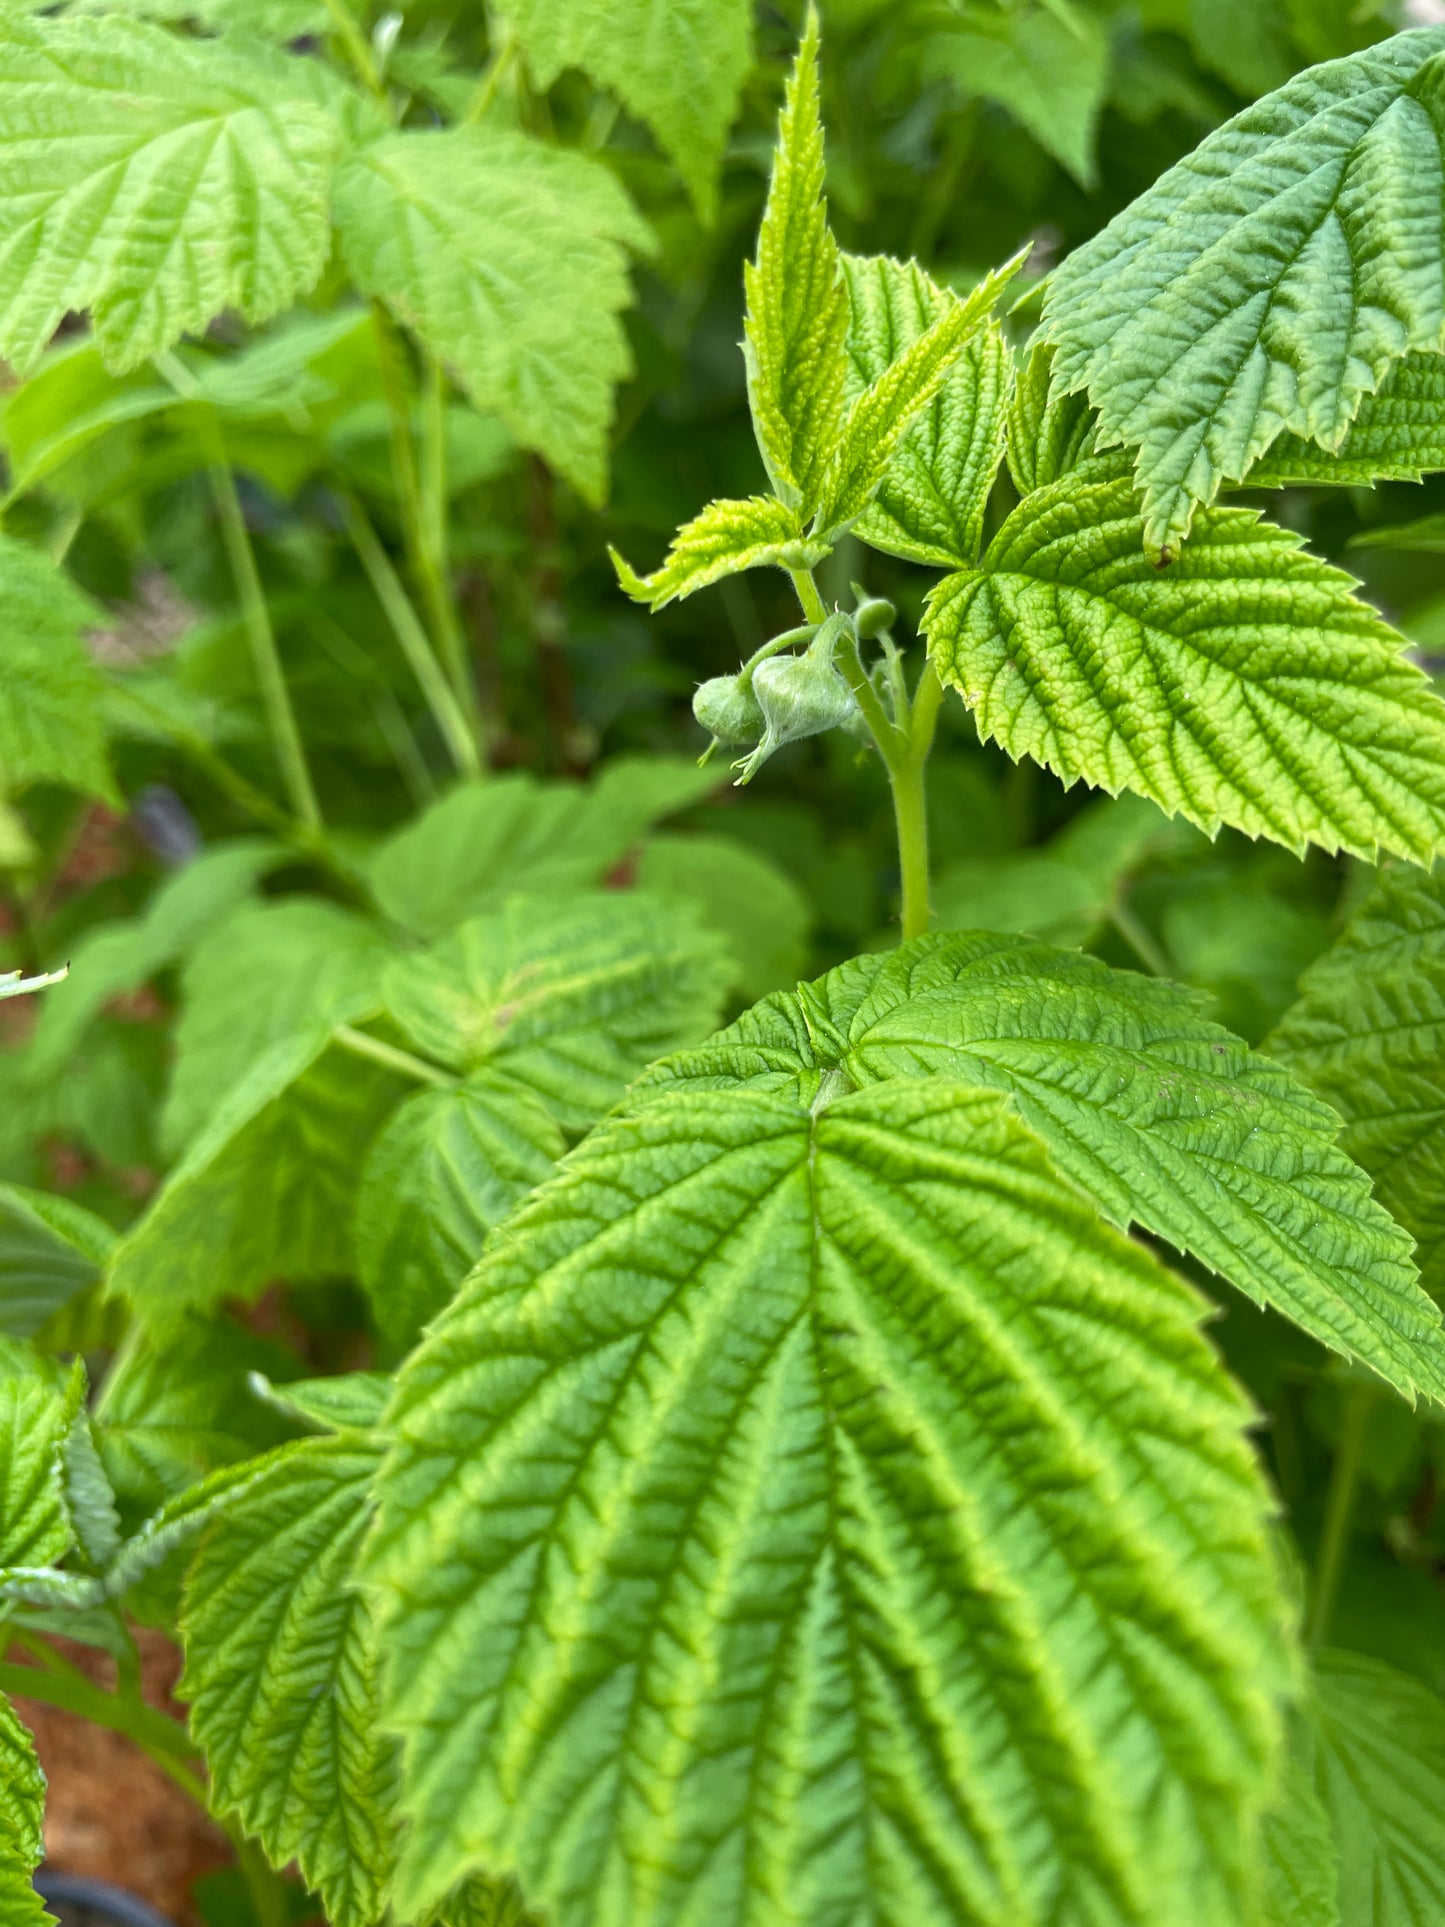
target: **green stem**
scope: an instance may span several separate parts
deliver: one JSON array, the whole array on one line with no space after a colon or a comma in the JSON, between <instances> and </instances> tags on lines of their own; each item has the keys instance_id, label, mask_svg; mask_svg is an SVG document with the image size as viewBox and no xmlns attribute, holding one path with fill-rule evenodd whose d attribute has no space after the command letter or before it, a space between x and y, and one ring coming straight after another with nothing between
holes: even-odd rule
<instances>
[{"instance_id":1,"label":"green stem","mask_svg":"<svg viewBox=\"0 0 1445 1927\"><path fill-rule=\"evenodd\" d=\"M789 573L805 615L811 623L819 624L827 619L827 610L810 571L793 569Z\"/></svg>"},{"instance_id":2,"label":"green stem","mask_svg":"<svg viewBox=\"0 0 1445 1927\"><path fill-rule=\"evenodd\" d=\"M474 779L483 773L476 743L454 691L434 651L429 638L391 562L363 510L353 498L342 497L348 535L459 771Z\"/></svg>"},{"instance_id":3,"label":"green stem","mask_svg":"<svg viewBox=\"0 0 1445 1927\"><path fill-rule=\"evenodd\" d=\"M333 1031L333 1041L355 1054L397 1071L413 1080L444 1088L455 1088L460 1081L457 1077L424 1059L345 1024L340 1024Z\"/></svg>"},{"instance_id":4,"label":"green stem","mask_svg":"<svg viewBox=\"0 0 1445 1927\"><path fill-rule=\"evenodd\" d=\"M1371 1385L1350 1386L1345 1395L1340 1434L1327 1497L1325 1517L1315 1563L1315 1583L1306 1632L1307 1645L1314 1652L1326 1643L1348 1549L1369 1420L1376 1393Z\"/></svg>"},{"instance_id":5,"label":"green stem","mask_svg":"<svg viewBox=\"0 0 1445 1927\"><path fill-rule=\"evenodd\" d=\"M258 1927L289 1927L291 1912L287 1883L272 1868L259 1847L235 1827L228 1826L227 1831L235 1848L238 1868L244 1878Z\"/></svg>"},{"instance_id":6,"label":"green stem","mask_svg":"<svg viewBox=\"0 0 1445 1927\"><path fill-rule=\"evenodd\" d=\"M205 1785L194 1768L199 1759L179 1725L138 1698L107 1692L48 1648L43 1651L44 1668L0 1661L0 1689L9 1697L26 1697L85 1718L92 1724L128 1737L174 1783L205 1811L207 1804ZM29 1651L35 1651L38 1644L21 1635L18 1641Z\"/></svg>"},{"instance_id":7,"label":"green stem","mask_svg":"<svg viewBox=\"0 0 1445 1927\"><path fill-rule=\"evenodd\" d=\"M1116 901L1109 907L1108 920L1152 975L1167 979L1173 975L1169 959L1142 921L1124 901Z\"/></svg>"},{"instance_id":8,"label":"green stem","mask_svg":"<svg viewBox=\"0 0 1445 1927\"><path fill-rule=\"evenodd\" d=\"M515 62L517 51L516 39L509 28L504 28L497 47L458 123L463 126L476 124L483 120L494 103L502 81L509 73Z\"/></svg>"},{"instance_id":9,"label":"green stem","mask_svg":"<svg viewBox=\"0 0 1445 1927\"><path fill-rule=\"evenodd\" d=\"M345 0L325 0L327 13L335 31L366 90L377 100L385 99L383 84L370 44Z\"/></svg>"}]
</instances>

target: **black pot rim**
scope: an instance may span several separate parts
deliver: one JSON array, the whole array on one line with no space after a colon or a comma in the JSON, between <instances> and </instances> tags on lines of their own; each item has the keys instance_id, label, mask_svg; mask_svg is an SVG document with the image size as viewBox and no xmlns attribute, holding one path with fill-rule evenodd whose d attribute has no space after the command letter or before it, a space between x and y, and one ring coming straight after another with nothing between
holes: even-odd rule
<instances>
[{"instance_id":1,"label":"black pot rim","mask_svg":"<svg viewBox=\"0 0 1445 1927\"><path fill-rule=\"evenodd\" d=\"M101 1915L118 1927L173 1927L173 1923L142 1899L108 1882L43 1868L34 1878L35 1889L47 1903L81 1906Z\"/></svg>"}]
</instances>

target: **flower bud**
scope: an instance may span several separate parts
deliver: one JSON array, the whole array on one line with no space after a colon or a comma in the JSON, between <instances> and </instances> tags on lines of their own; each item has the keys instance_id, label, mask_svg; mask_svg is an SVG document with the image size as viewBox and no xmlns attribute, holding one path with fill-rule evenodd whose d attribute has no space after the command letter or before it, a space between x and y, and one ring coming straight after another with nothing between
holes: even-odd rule
<instances>
[{"instance_id":1,"label":"flower bud","mask_svg":"<svg viewBox=\"0 0 1445 1927\"><path fill-rule=\"evenodd\" d=\"M860 640L871 641L892 628L897 619L897 610L891 602L884 598L860 595L857 606L853 614L853 620Z\"/></svg>"},{"instance_id":2,"label":"flower bud","mask_svg":"<svg viewBox=\"0 0 1445 1927\"><path fill-rule=\"evenodd\" d=\"M747 681L741 675L715 677L699 686L693 698L693 711L697 721L722 744L755 744L764 733L765 719L761 708Z\"/></svg>"},{"instance_id":3,"label":"flower bud","mask_svg":"<svg viewBox=\"0 0 1445 1927\"><path fill-rule=\"evenodd\" d=\"M740 781L745 783L779 746L846 724L855 707L852 692L832 662L835 645L850 624L847 616L834 616L821 626L804 656L780 655L761 662L753 672L753 690L766 727L757 749L741 765Z\"/></svg>"}]
</instances>

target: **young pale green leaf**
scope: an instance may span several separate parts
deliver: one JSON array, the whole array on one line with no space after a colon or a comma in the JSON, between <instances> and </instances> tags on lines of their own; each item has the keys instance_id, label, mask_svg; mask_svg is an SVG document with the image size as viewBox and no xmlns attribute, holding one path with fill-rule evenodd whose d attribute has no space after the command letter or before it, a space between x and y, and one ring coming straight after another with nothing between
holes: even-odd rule
<instances>
[{"instance_id":1,"label":"young pale green leaf","mask_svg":"<svg viewBox=\"0 0 1445 1927\"><path fill-rule=\"evenodd\" d=\"M61 1308L98 1281L114 1242L114 1231L101 1219L73 1202L50 1193L0 1183L0 1333L19 1338L31 1337Z\"/></svg>"},{"instance_id":2,"label":"young pale green leaf","mask_svg":"<svg viewBox=\"0 0 1445 1927\"><path fill-rule=\"evenodd\" d=\"M238 1819L277 1866L295 1860L308 1886L320 1894L333 1927L371 1927L383 1917L394 1851L396 1774L395 1745L381 1730L376 1697L380 1662L367 1605L351 1583L357 1545L366 1525L379 1450L353 1435L284 1447L209 1523L187 1574L182 1621L185 1669L179 1692L190 1704L190 1727L207 1760L214 1811Z\"/></svg>"},{"instance_id":3,"label":"young pale green leaf","mask_svg":"<svg viewBox=\"0 0 1445 1927\"><path fill-rule=\"evenodd\" d=\"M969 342L983 338L993 304L1024 261L1021 254L961 299L927 284L932 296L942 296L936 311L912 337L897 339L893 358L851 401L842 419L837 442L821 480L816 524L828 540L835 540L869 507L891 470L897 450L924 410L939 402ZM858 367L855 275L847 275L850 314L849 367ZM910 304L916 314L927 291L914 287ZM908 274L902 263L890 262L887 271L901 278ZM969 466L972 450L964 449L964 466ZM950 422L948 433L958 433L959 422ZM876 315L870 334L876 340Z\"/></svg>"},{"instance_id":4,"label":"young pale green leaf","mask_svg":"<svg viewBox=\"0 0 1445 1927\"><path fill-rule=\"evenodd\" d=\"M944 13L945 28L931 39L924 56L924 73L950 79L965 96L997 101L1086 188L1096 181L1096 129L1110 77L1110 33L1105 21L1071 0L1025 0L1004 8L969 8L957 22Z\"/></svg>"},{"instance_id":5,"label":"young pale green leaf","mask_svg":"<svg viewBox=\"0 0 1445 1927\"><path fill-rule=\"evenodd\" d=\"M1133 789L1213 833L1224 823L1302 852L1308 842L1373 858L1383 849L1428 861L1445 843L1445 707L1377 612L1352 594L1352 579L1302 550L1299 538L1245 509L1202 512L1192 539L1167 569L1154 566L1143 549L1136 505L1128 482L1084 482L1070 475L1033 493L1015 509L976 569L956 573L933 590L925 620L932 660L975 713L979 728L1016 758L1030 754L1071 783L1081 778L1110 790Z\"/></svg>"},{"instance_id":6,"label":"young pale green leaf","mask_svg":"<svg viewBox=\"0 0 1445 1927\"><path fill-rule=\"evenodd\" d=\"M372 922L326 901L296 897L246 904L217 925L195 949L183 974L183 1007L175 1036L175 1062L162 1121L162 1140L179 1152L203 1129L223 1099L273 1045L304 1037L319 1045L338 1023L357 1021L379 1009L381 976L392 946Z\"/></svg>"},{"instance_id":7,"label":"young pale green leaf","mask_svg":"<svg viewBox=\"0 0 1445 1927\"><path fill-rule=\"evenodd\" d=\"M57 1456L57 1472L70 1537L85 1571L92 1575L103 1574L112 1563L121 1545L121 1529L112 1488L97 1451L87 1405L88 1381L83 1361L77 1359L72 1368L65 1401L66 1418Z\"/></svg>"},{"instance_id":8,"label":"young pale green leaf","mask_svg":"<svg viewBox=\"0 0 1445 1927\"><path fill-rule=\"evenodd\" d=\"M795 993L770 997L713 1040L655 1066L636 1093L672 1087L725 1088L739 1081L815 1100L821 1090L941 1074L1008 1092L1062 1170L1123 1227L1135 1223L1196 1257L1258 1304L1269 1304L1328 1346L1362 1360L1410 1397L1417 1388L1445 1400L1445 1341L1438 1310L1417 1283L1408 1240L1371 1195L1368 1178L1335 1144L1339 1117L1287 1074L1201 1015L1199 1000L1175 987L1021 939L939 933L882 956L858 958Z\"/></svg>"},{"instance_id":9,"label":"young pale green leaf","mask_svg":"<svg viewBox=\"0 0 1445 1927\"><path fill-rule=\"evenodd\" d=\"M120 803L107 753L100 680L80 637L99 617L95 607L48 558L9 535L0 535L0 780L0 788L10 792L34 780L59 783L96 796L114 806ZM0 18L0 54L6 28ZM3 243L0 239L0 274L3 278ZM0 146L3 150L3 121L0 117Z\"/></svg>"},{"instance_id":10,"label":"young pale green leaf","mask_svg":"<svg viewBox=\"0 0 1445 1927\"><path fill-rule=\"evenodd\" d=\"M401 1106L378 1137L366 1162L357 1201L355 1233L359 1273L382 1335L400 1352L412 1345L424 1324L446 1304L479 1255L487 1232L530 1190L547 1177L566 1147L559 1126L536 1093L499 1072L483 1069L451 1089L422 1091Z\"/></svg>"},{"instance_id":11,"label":"young pale green leaf","mask_svg":"<svg viewBox=\"0 0 1445 1927\"><path fill-rule=\"evenodd\" d=\"M1345 1120L1344 1147L1375 1177L1377 1197L1417 1240L1417 1257L1426 1287L1445 1296L1445 873L1445 867L1432 874L1403 869L1386 872L1339 941L1305 975L1298 1000L1268 1040L1265 1048L1330 1102Z\"/></svg>"},{"instance_id":12,"label":"young pale green leaf","mask_svg":"<svg viewBox=\"0 0 1445 1927\"><path fill-rule=\"evenodd\" d=\"M282 1385L273 1384L262 1372L248 1373L248 1386L253 1395L283 1414L302 1423L309 1431L324 1433L373 1430L380 1423L390 1394L392 1380L385 1372L358 1372L311 1380L290 1381Z\"/></svg>"},{"instance_id":13,"label":"young pale green leaf","mask_svg":"<svg viewBox=\"0 0 1445 1927\"><path fill-rule=\"evenodd\" d=\"M1263 1865L1262 1927L1341 1927L1337 1898L1339 1869L1330 1820L1309 1778L1295 1759L1287 1761L1282 1786L1264 1818L1261 1833Z\"/></svg>"},{"instance_id":14,"label":"young pale green leaf","mask_svg":"<svg viewBox=\"0 0 1445 1927\"><path fill-rule=\"evenodd\" d=\"M1445 470L1445 357L1438 353L1414 353L1396 361L1382 379L1376 392L1362 397L1357 414L1337 451L1329 452L1310 441L1292 434L1281 435L1264 457L1251 468L1246 480L1249 487L1320 486L1360 486L1380 480L1419 481L1426 474Z\"/></svg>"},{"instance_id":15,"label":"young pale green leaf","mask_svg":"<svg viewBox=\"0 0 1445 1927\"><path fill-rule=\"evenodd\" d=\"M874 547L929 566L954 567L978 559L987 500L1002 455L1004 413L1011 376L1009 354L1000 326L990 319L964 343L936 394L895 447L873 501L854 525L854 533ZM901 263L884 256L842 256L849 298L847 401L856 406L859 397L948 312L952 298L914 262Z\"/></svg>"},{"instance_id":16,"label":"young pale green leaf","mask_svg":"<svg viewBox=\"0 0 1445 1927\"><path fill-rule=\"evenodd\" d=\"M662 834L648 839L637 864L636 881L644 891L686 898L696 904L705 923L726 939L732 952L733 985L750 1001L796 982L803 971L813 919L812 905L792 877L776 862L742 842L722 837Z\"/></svg>"},{"instance_id":17,"label":"young pale green leaf","mask_svg":"<svg viewBox=\"0 0 1445 1927\"><path fill-rule=\"evenodd\" d=\"M329 254L328 186L343 139L340 123L320 104L304 63L256 45L243 52L223 41L180 38L143 21L111 16L100 20L22 19L9 9L0 20L0 67L6 106L0 114L0 352L23 372L34 363L67 312L89 310L106 361L119 370L133 367L232 308L254 323L275 314L315 284Z\"/></svg>"},{"instance_id":18,"label":"young pale green leaf","mask_svg":"<svg viewBox=\"0 0 1445 1927\"><path fill-rule=\"evenodd\" d=\"M444 132L402 131L373 141L349 157L337 176L335 211L341 245L350 270L364 290L382 298L449 367L480 408L495 410L523 445L538 451L591 502L600 502L606 489L607 447L615 384L632 370L619 315L630 299L626 248L649 249L650 234L614 177L596 160L512 132L470 125Z\"/></svg>"},{"instance_id":19,"label":"young pale green leaf","mask_svg":"<svg viewBox=\"0 0 1445 1927\"><path fill-rule=\"evenodd\" d=\"M811 6L794 69L788 82L770 188L759 233L756 259L744 268L747 309L744 346L753 429L776 495L807 520L818 506L827 467L837 444L847 365L848 300L838 248L829 227L824 192L824 143L819 111L819 28L816 8Z\"/></svg>"},{"instance_id":20,"label":"young pale green leaf","mask_svg":"<svg viewBox=\"0 0 1445 1927\"><path fill-rule=\"evenodd\" d=\"M648 0L513 0L507 14L539 86L546 90L564 69L575 66L615 93L631 112L648 124L674 161L705 220L716 217L718 175L727 136L753 56L752 0L671 0L661 9Z\"/></svg>"},{"instance_id":21,"label":"young pale green leaf","mask_svg":"<svg viewBox=\"0 0 1445 1927\"><path fill-rule=\"evenodd\" d=\"M494 778L483 784L461 786L379 846L369 865L369 880L382 910L397 922L425 938L443 936L471 916L499 907L520 893L558 894L600 884L656 822L702 800L717 788L719 777L687 760L657 757L621 759L605 767L594 784L542 783L522 772Z\"/></svg>"},{"instance_id":22,"label":"young pale green leaf","mask_svg":"<svg viewBox=\"0 0 1445 1927\"><path fill-rule=\"evenodd\" d=\"M911 1927L1044 1927L1086 1900L1092 1919L1237 1927L1250 1823L1267 1790L1286 1660L1264 1523L1269 1503L1243 1434L1246 1408L1195 1330L1202 1306L1190 1290L1100 1220L996 1095L936 1080L864 1091L814 1109L761 1090L674 1092L605 1124L514 1219L400 1376L367 1571L389 1660L386 1718L404 1733L406 1834L398 1906L422 1909L477 1860L510 1867L556 1927L873 1920Z\"/></svg>"},{"instance_id":23,"label":"young pale green leaf","mask_svg":"<svg viewBox=\"0 0 1445 1927\"><path fill-rule=\"evenodd\" d=\"M609 551L621 586L628 595L656 611L672 601L684 598L728 575L754 567L812 568L829 552L826 543L806 541L798 515L775 497L758 496L740 500L717 499L677 532L662 565L649 576L639 576L614 548Z\"/></svg>"},{"instance_id":24,"label":"young pale green leaf","mask_svg":"<svg viewBox=\"0 0 1445 1927\"><path fill-rule=\"evenodd\" d=\"M288 1436L288 1429L248 1392L248 1372L284 1377L290 1355L227 1319L204 1320L194 1315L183 1318L160 1342L136 1326L131 1328L106 1376L93 1412L98 1448L108 1478L130 1517L150 1515L216 1471L265 1452Z\"/></svg>"},{"instance_id":25,"label":"young pale green leaf","mask_svg":"<svg viewBox=\"0 0 1445 1927\"><path fill-rule=\"evenodd\" d=\"M1445 27L1396 35L1348 59L1309 70L1222 127L1055 271L1046 299L1045 326L1057 347L1056 378L1069 390L1086 389L1099 411L1104 439L1137 448L1136 480L1144 498L1144 537L1153 548L1176 545L1188 532L1195 507L1245 476L1284 431L1338 450L1362 402L1406 351L1445 348L1445 269L1441 148L1445 114Z\"/></svg>"},{"instance_id":26,"label":"young pale green leaf","mask_svg":"<svg viewBox=\"0 0 1445 1927\"><path fill-rule=\"evenodd\" d=\"M1344 1927L1434 1927L1445 1915L1445 1704L1428 1689L1382 1662L1332 1651L1316 1661L1315 1726L1312 1766L1315 1789L1328 1817L1339 1860L1339 1912Z\"/></svg>"},{"instance_id":27,"label":"young pale green leaf","mask_svg":"<svg viewBox=\"0 0 1445 1927\"><path fill-rule=\"evenodd\" d=\"M1063 392L1052 378L1054 351L1048 342L1036 338L1025 358L1009 400L1006 439L1008 468L1020 495L1026 496L1070 474L1084 481L1116 480L1128 473L1127 460L1118 450L1097 452L1097 417L1084 394Z\"/></svg>"},{"instance_id":28,"label":"young pale green leaf","mask_svg":"<svg viewBox=\"0 0 1445 1927\"><path fill-rule=\"evenodd\" d=\"M382 994L389 1014L426 1055L464 1070L495 1068L539 1095L564 1129L589 1129L644 1066L671 1049L704 1036L716 1025L732 969L723 943L704 927L692 905L631 892L598 892L565 899L516 898L496 915L471 920L441 946L395 960L386 975Z\"/></svg>"},{"instance_id":29,"label":"young pale green leaf","mask_svg":"<svg viewBox=\"0 0 1445 1927\"><path fill-rule=\"evenodd\" d=\"M46 1781L35 1754L32 1738L8 1701L0 1695L0 1917L8 1927L45 1927L51 1920L33 1887L32 1876L44 1856L43 1825Z\"/></svg>"},{"instance_id":30,"label":"young pale green leaf","mask_svg":"<svg viewBox=\"0 0 1445 1927\"><path fill-rule=\"evenodd\" d=\"M372 1139L409 1085L391 1070L303 1033L272 1046L227 1093L142 1217L117 1246L109 1277L109 1292L127 1299L152 1329L171 1328L188 1309L209 1309L229 1298L250 1300L275 1278L309 1280L349 1274L354 1265L351 1219L361 1162Z\"/></svg>"},{"instance_id":31,"label":"young pale green leaf","mask_svg":"<svg viewBox=\"0 0 1445 1927\"><path fill-rule=\"evenodd\" d=\"M56 1567L72 1546L72 1533L65 1506L60 1475L60 1454L70 1419L63 1394L40 1377L16 1373L0 1377L0 1567Z\"/></svg>"}]
</instances>

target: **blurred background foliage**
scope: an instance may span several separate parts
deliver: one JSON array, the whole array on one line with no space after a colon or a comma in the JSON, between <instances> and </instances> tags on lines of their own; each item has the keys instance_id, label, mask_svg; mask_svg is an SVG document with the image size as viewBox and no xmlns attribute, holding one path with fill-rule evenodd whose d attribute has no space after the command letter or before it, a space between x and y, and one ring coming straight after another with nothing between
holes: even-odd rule
<instances>
[{"instance_id":1,"label":"blurred background foliage","mask_svg":"<svg viewBox=\"0 0 1445 1927\"><path fill-rule=\"evenodd\" d=\"M351 874L276 840L258 797L272 782L265 724L191 411L150 372L110 377L78 324L0 404L9 531L60 556L98 607L89 647L108 670L118 792L109 804L36 784L0 802L0 969L76 964L68 1000L0 1003L0 1180L46 1191L124 1229L153 1194L181 1139L166 1120L178 1012L210 984L228 985L222 1028L274 994L275 898L352 901ZM635 371L617 393L609 495L598 510L516 444L500 421L445 395L453 570L494 767L559 784L644 754L682 769L701 747L690 692L797 619L786 577L750 574L649 619L617 591L606 545L652 567L675 526L712 497L752 493L764 482L748 421L741 353L742 268L761 210L778 104L802 9L767 0L709 222L644 127L575 71L542 92L517 60L498 85L499 116L606 161L657 236L625 319ZM840 240L853 251L913 254L960 290L1030 240L1035 282L1216 125L1299 68L1445 14L1422 0L822 0L829 193ZM335 271L303 309L252 338L223 322L188 364L221 423L331 838L358 865L451 786L446 752L344 528L344 500L358 501L394 556L403 549L383 383L403 379L414 411L429 405L410 366ZM1135 799L1093 798L978 742L960 705L950 705L930 777L939 924L1027 931L1191 984L1247 1039L1263 1040L1370 877L1365 866L1222 835L1215 843ZM737 1004L891 939L897 876L886 783L875 761L840 733L793 746L745 790L688 780L622 825L611 877L692 895L735 948ZM1434 1502L1445 1438L1396 1402L1373 1400L1366 1448L1369 1506L1341 1598L1339 1637L1445 1685L1440 1588L1445 1526ZM1445 477L1417 487L1287 492L1271 509L1357 576L1433 667L1445 666ZM1217 1336L1271 1418L1266 1443L1283 1497L1309 1540L1349 1379L1303 1338L1231 1298ZM308 1284L270 1295L222 1345L273 1373L367 1362L366 1310L352 1287ZM478 0L413 0L389 67L412 125L456 109L490 50ZM141 1359L120 1376L111 1403L133 1414L136 1505L198 1470L165 1468L159 1439L188 1374ZM825 593L859 579L916 617L929 577L847 543L827 566ZM103 1346L121 1337L115 1314L83 1290L50 1320L51 1341ZM255 1448L242 1422L214 1412L218 1458ZM12 1210L0 1243L27 1235ZM1023 340L1038 303L1009 323Z\"/></svg>"}]
</instances>

